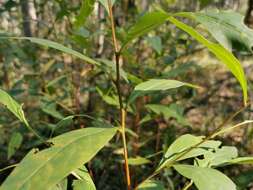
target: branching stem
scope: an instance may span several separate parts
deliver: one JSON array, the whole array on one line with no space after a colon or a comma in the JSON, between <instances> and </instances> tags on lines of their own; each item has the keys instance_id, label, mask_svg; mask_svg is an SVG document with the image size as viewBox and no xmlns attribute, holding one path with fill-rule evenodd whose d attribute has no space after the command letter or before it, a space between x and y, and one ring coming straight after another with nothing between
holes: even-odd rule
<instances>
[{"instance_id":1,"label":"branching stem","mask_svg":"<svg viewBox=\"0 0 253 190\"><path fill-rule=\"evenodd\" d=\"M128 154L126 138L125 132L126 124L126 111L123 104L121 88L120 79L120 55L119 48L116 36L114 18L113 13L111 0L108 0L109 15L111 23L112 36L114 48L115 57L116 65L116 78L115 85L116 83L117 92L119 100L120 109L121 129L122 140L123 144L124 154L125 170L125 174L127 185L127 189L130 190L131 190L131 180L128 162Z\"/></svg>"}]
</instances>

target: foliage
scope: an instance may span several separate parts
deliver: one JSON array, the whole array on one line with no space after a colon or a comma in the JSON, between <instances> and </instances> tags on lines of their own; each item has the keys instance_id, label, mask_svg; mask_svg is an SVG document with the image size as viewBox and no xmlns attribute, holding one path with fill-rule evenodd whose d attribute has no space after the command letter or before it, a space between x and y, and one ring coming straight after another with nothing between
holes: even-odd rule
<instances>
[{"instance_id":1,"label":"foliage","mask_svg":"<svg viewBox=\"0 0 253 190\"><path fill-rule=\"evenodd\" d=\"M193 185L200 190L211 190L222 189L226 190L245 189L251 185L252 171L247 169L253 164L253 157L249 156L251 146L248 140L252 135L250 128L242 128L252 124L250 99L252 88L252 78L246 77L251 71L246 68L242 56L252 54L252 31L243 22L243 16L235 11L199 10L205 7L219 6L219 1L194 1L192 8L187 3L171 0L153 1L139 1L93 0L71 1L63 0L52 2L39 1L34 5L35 13L53 26L41 27L39 21L36 26L30 21L32 5L24 12L25 2L6 1L0 9L0 15L17 15L13 20L19 24L21 16L29 19L14 30L4 28L0 35L0 85L0 102L2 106L0 112L0 133L3 137L0 141L0 149L1 181L0 190L27 190L35 188L39 190L120 189L158 190L171 189L190 189ZM241 129L244 135L239 146L228 138L236 133ZM201 112L201 118L196 114L196 110ZM19 35L21 27L25 35ZM222 64L214 66L217 60ZM15 11L20 5L21 11ZM234 172L242 175L235 176Z\"/></svg>"}]
</instances>

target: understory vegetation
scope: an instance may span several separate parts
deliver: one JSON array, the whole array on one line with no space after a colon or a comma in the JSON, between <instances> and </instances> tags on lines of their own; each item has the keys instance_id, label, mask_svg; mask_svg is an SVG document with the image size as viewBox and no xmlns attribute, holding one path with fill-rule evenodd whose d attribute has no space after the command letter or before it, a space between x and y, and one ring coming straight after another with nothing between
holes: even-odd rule
<instances>
[{"instance_id":1,"label":"understory vegetation","mask_svg":"<svg viewBox=\"0 0 253 190\"><path fill-rule=\"evenodd\" d=\"M253 132L252 128L253 118L252 91L253 71L252 62L253 40L253 0L247 0L114 0L2 0L0 4L0 140L0 190L122 190L177 190L242 190L253 189Z\"/></svg>"}]
</instances>

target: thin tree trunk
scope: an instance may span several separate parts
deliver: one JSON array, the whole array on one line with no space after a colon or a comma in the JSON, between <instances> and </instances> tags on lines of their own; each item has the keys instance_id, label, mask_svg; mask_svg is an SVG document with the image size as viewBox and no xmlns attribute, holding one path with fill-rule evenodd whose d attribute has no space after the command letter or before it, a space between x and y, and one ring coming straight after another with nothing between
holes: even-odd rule
<instances>
[{"instance_id":1,"label":"thin tree trunk","mask_svg":"<svg viewBox=\"0 0 253 190\"><path fill-rule=\"evenodd\" d=\"M23 20L23 31L25 36L33 36L33 35L35 32L36 22L37 18L36 11L35 7L34 2L33 0L21 0L21 9Z\"/></svg>"},{"instance_id":2,"label":"thin tree trunk","mask_svg":"<svg viewBox=\"0 0 253 190\"><path fill-rule=\"evenodd\" d=\"M147 11L149 6L148 0L142 0L141 5L143 11Z\"/></svg>"},{"instance_id":3,"label":"thin tree trunk","mask_svg":"<svg viewBox=\"0 0 253 190\"><path fill-rule=\"evenodd\" d=\"M246 24L250 27L253 28L253 0L248 0L248 7L245 17L245 21L244 19L245 23Z\"/></svg>"}]
</instances>

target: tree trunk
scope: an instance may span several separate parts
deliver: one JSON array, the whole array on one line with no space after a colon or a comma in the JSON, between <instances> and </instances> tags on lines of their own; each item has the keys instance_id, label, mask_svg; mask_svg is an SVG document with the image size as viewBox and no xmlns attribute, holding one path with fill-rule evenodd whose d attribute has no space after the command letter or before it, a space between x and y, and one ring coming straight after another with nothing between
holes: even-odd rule
<instances>
[{"instance_id":1,"label":"tree trunk","mask_svg":"<svg viewBox=\"0 0 253 190\"><path fill-rule=\"evenodd\" d=\"M245 21L244 19L245 25L246 23L249 27L253 28L253 0L248 0L248 7L245 17Z\"/></svg>"},{"instance_id":2,"label":"tree trunk","mask_svg":"<svg viewBox=\"0 0 253 190\"><path fill-rule=\"evenodd\" d=\"M35 24L37 19L35 5L33 0L21 0L21 9L23 20L23 31L25 36L34 36L32 35L36 32L35 31L36 24Z\"/></svg>"}]
</instances>

